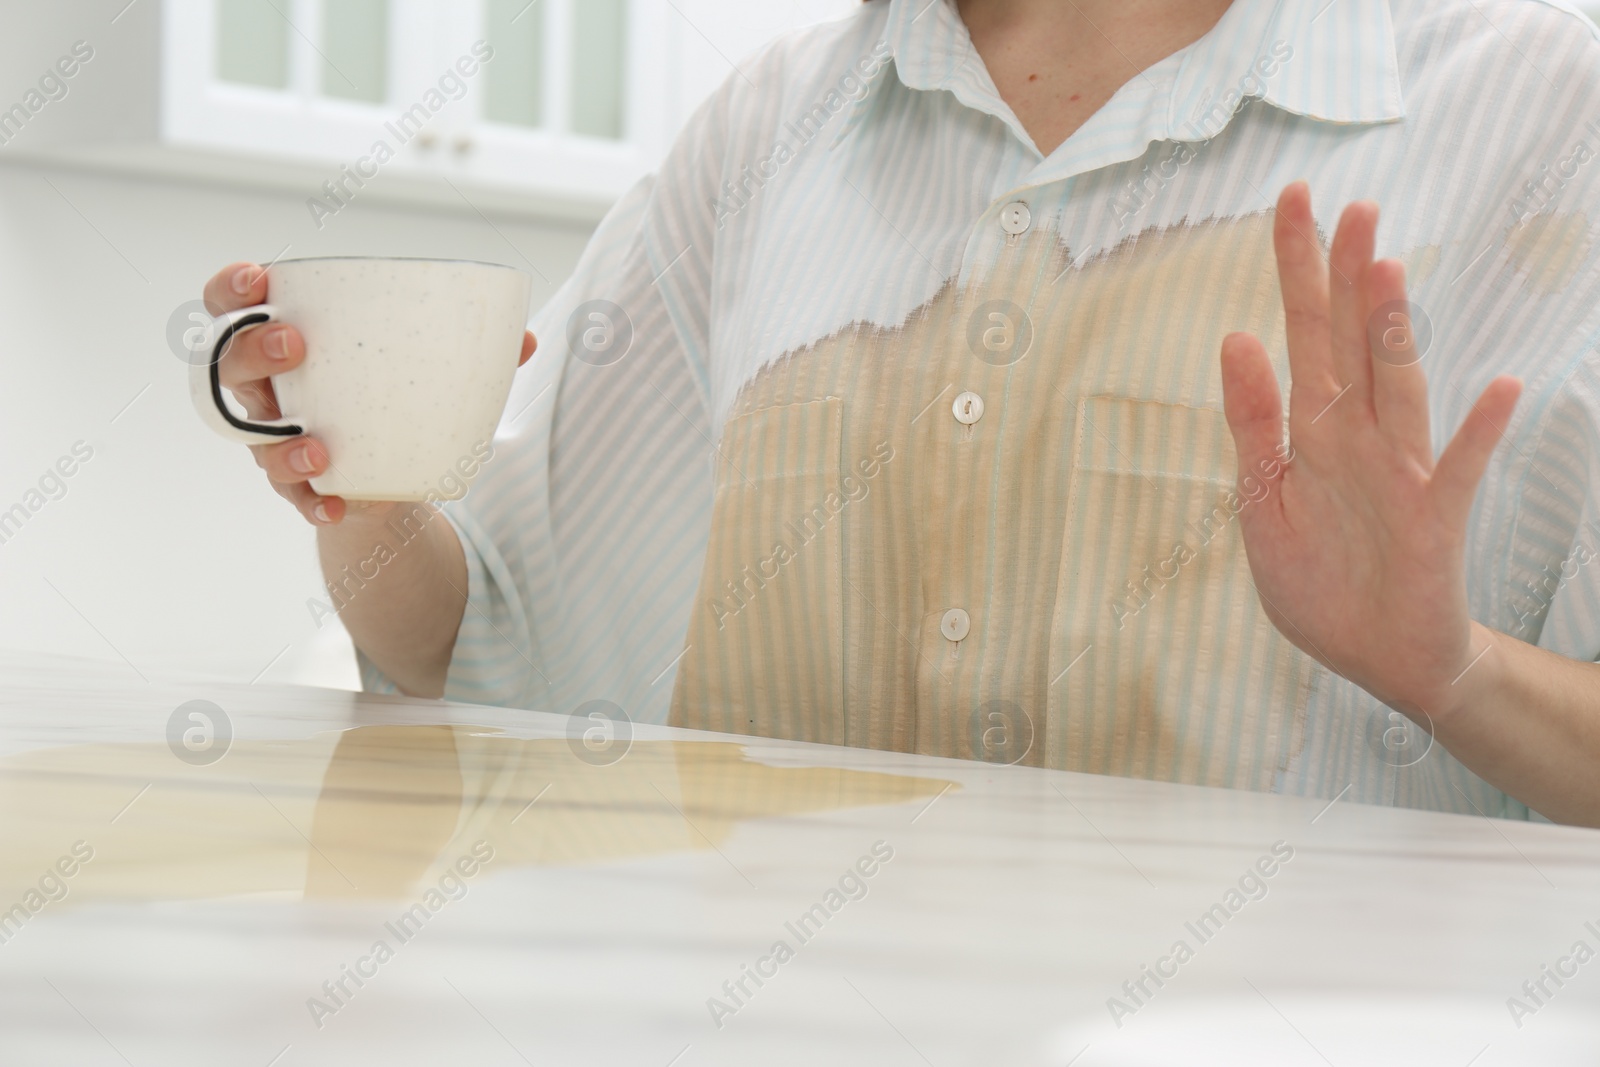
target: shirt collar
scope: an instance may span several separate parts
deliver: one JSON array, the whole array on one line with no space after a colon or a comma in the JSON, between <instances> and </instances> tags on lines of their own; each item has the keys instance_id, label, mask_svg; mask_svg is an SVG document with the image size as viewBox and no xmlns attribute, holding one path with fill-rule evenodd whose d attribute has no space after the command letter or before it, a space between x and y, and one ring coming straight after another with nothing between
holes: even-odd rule
<instances>
[{"instance_id":1,"label":"shirt collar","mask_svg":"<svg viewBox=\"0 0 1600 1067\"><path fill-rule=\"evenodd\" d=\"M1226 126L1245 97L1257 97L1282 110L1329 123L1363 124L1399 121L1404 113L1388 0L1235 0L1214 28L1173 58L1180 63L1167 102L1166 139L1190 141L1212 138ZM892 57L892 75L880 71L854 105L834 140L835 145L859 125L891 76L911 90L950 91L965 105L1002 118L1025 143L1031 143L1009 107L1000 99L951 0L890 0L883 36Z\"/></svg>"},{"instance_id":2,"label":"shirt collar","mask_svg":"<svg viewBox=\"0 0 1600 1067\"><path fill-rule=\"evenodd\" d=\"M1212 31L1185 50L1172 93L1168 123L1172 140L1193 140L1216 136L1242 98L1255 96L1282 110L1330 123L1361 124L1391 122L1403 118L1404 110L1388 0L1235 0Z\"/></svg>"},{"instance_id":3,"label":"shirt collar","mask_svg":"<svg viewBox=\"0 0 1600 1067\"><path fill-rule=\"evenodd\" d=\"M931 91L950 89L967 106L1002 117L1024 141L1029 140L1007 105L1001 100L976 53L953 0L891 0L881 40L888 48L889 62L882 63L863 94L852 104L830 146L836 146L862 124L887 81L897 78L906 88Z\"/></svg>"}]
</instances>

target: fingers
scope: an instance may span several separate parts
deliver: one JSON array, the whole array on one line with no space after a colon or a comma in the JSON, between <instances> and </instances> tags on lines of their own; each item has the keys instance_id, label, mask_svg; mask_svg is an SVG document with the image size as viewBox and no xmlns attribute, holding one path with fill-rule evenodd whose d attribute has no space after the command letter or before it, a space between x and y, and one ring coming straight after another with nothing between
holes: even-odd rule
<instances>
[{"instance_id":1,"label":"fingers","mask_svg":"<svg viewBox=\"0 0 1600 1067\"><path fill-rule=\"evenodd\" d=\"M1329 258L1329 298L1332 370L1340 390L1349 385L1348 394L1340 401L1342 418L1371 411L1373 369L1367 329L1368 305L1368 279L1374 253L1378 208L1370 202L1354 202L1345 208L1336 231Z\"/></svg>"},{"instance_id":2,"label":"fingers","mask_svg":"<svg viewBox=\"0 0 1600 1067\"><path fill-rule=\"evenodd\" d=\"M347 510L346 502L341 497L320 495L308 484L310 479L323 473L329 465L327 451L319 441L310 437L299 437L292 440L264 446L253 446L251 450L258 464L266 473L275 490L298 509L306 521L315 525L335 524L342 520Z\"/></svg>"},{"instance_id":3,"label":"fingers","mask_svg":"<svg viewBox=\"0 0 1600 1067\"><path fill-rule=\"evenodd\" d=\"M1224 338L1221 352L1224 410L1237 449L1240 477L1246 472L1262 472L1280 467L1275 463L1284 433L1281 395L1270 358L1259 340L1249 333L1233 333Z\"/></svg>"},{"instance_id":4,"label":"fingers","mask_svg":"<svg viewBox=\"0 0 1600 1067\"><path fill-rule=\"evenodd\" d=\"M1501 441L1521 392L1522 383L1514 377L1502 376L1492 381L1479 398L1439 460L1429 487L1445 517L1457 530L1465 526L1479 484L1495 449Z\"/></svg>"},{"instance_id":5,"label":"fingers","mask_svg":"<svg viewBox=\"0 0 1600 1067\"><path fill-rule=\"evenodd\" d=\"M279 413L269 376L297 367L305 357L304 342L294 328L276 324L252 329L233 335L218 364L219 381L245 406L251 419L276 418ZM318 495L307 482L327 470L329 456L324 446L313 438L302 437L251 449L257 463L266 472L275 491L295 506L308 523L325 526L341 521L347 510L343 498ZM204 286L203 301L213 316L265 302L267 295L267 271L252 263L236 262L218 272Z\"/></svg>"},{"instance_id":6,"label":"fingers","mask_svg":"<svg viewBox=\"0 0 1600 1067\"><path fill-rule=\"evenodd\" d=\"M267 293L266 270L256 264L237 262L224 268L211 278L204 287L203 298L209 312L215 316L233 310L265 302Z\"/></svg>"},{"instance_id":7,"label":"fingers","mask_svg":"<svg viewBox=\"0 0 1600 1067\"><path fill-rule=\"evenodd\" d=\"M1372 405L1380 430L1427 471L1434 468L1426 376L1421 366L1408 305L1403 264L1388 258L1373 264L1368 274L1367 319L1372 322L1371 337L1362 339L1363 349L1371 352L1366 358L1372 377ZM1394 307L1380 314L1380 308L1400 303L1405 310Z\"/></svg>"},{"instance_id":8,"label":"fingers","mask_svg":"<svg viewBox=\"0 0 1600 1067\"><path fill-rule=\"evenodd\" d=\"M291 326L273 323L244 330L231 338L218 365L219 376L223 386L232 390L242 385L288 371L301 363L305 356L304 342L298 331Z\"/></svg>"},{"instance_id":9,"label":"fingers","mask_svg":"<svg viewBox=\"0 0 1600 1067\"><path fill-rule=\"evenodd\" d=\"M1302 413L1314 416L1344 385L1337 381L1329 357L1330 342L1328 274L1317 238L1308 185L1298 181L1285 188L1279 199L1274 227L1274 241L1285 316L1292 388L1291 409L1296 422Z\"/></svg>"},{"instance_id":10,"label":"fingers","mask_svg":"<svg viewBox=\"0 0 1600 1067\"><path fill-rule=\"evenodd\" d=\"M534 334L530 331L525 331L520 355L518 365L520 367L528 361L537 349L537 341Z\"/></svg>"},{"instance_id":11,"label":"fingers","mask_svg":"<svg viewBox=\"0 0 1600 1067\"><path fill-rule=\"evenodd\" d=\"M328 454L326 448L314 438L303 436L274 444L252 446L251 450L257 463L274 483L302 483L323 473L328 468Z\"/></svg>"},{"instance_id":12,"label":"fingers","mask_svg":"<svg viewBox=\"0 0 1600 1067\"><path fill-rule=\"evenodd\" d=\"M346 512L346 502L340 497L320 496L308 485L302 482L290 484L275 483L274 488L299 511L307 522L313 525L332 525L342 520Z\"/></svg>"},{"instance_id":13,"label":"fingers","mask_svg":"<svg viewBox=\"0 0 1600 1067\"><path fill-rule=\"evenodd\" d=\"M218 363L219 380L244 406L251 419L275 419L280 414L269 377L297 367L305 357L304 341L292 326L273 324L245 330L232 336ZM214 315L263 302L266 298L267 282L265 270L252 263L232 263L207 281L204 292L205 305Z\"/></svg>"}]
</instances>

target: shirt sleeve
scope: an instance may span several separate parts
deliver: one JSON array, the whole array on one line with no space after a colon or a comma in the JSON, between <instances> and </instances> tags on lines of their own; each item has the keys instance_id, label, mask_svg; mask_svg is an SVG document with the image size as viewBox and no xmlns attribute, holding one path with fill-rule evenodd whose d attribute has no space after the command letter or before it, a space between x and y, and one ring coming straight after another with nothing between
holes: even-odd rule
<instances>
[{"instance_id":1,"label":"shirt sleeve","mask_svg":"<svg viewBox=\"0 0 1600 1067\"><path fill-rule=\"evenodd\" d=\"M645 178L618 202L599 225L571 277L533 319L539 350L519 371L487 461L468 495L443 507L463 547L467 566L466 602L443 693L450 700L570 712L595 699L618 705L635 722L664 722L705 550L712 495L712 434L706 393L715 199L728 94L726 87L695 113L657 175ZM392 684L361 655L362 684L371 691L393 692Z\"/></svg>"},{"instance_id":2,"label":"shirt sleeve","mask_svg":"<svg viewBox=\"0 0 1600 1067\"><path fill-rule=\"evenodd\" d=\"M1513 636L1578 660L1600 660L1600 370L1592 353L1594 338L1590 338L1591 353L1575 362L1557 384L1529 399L1540 408L1539 424L1528 445L1518 500L1517 526L1508 567L1503 630ZM1600 300L1600 292L1592 285L1583 299Z\"/></svg>"},{"instance_id":3,"label":"shirt sleeve","mask_svg":"<svg viewBox=\"0 0 1600 1067\"><path fill-rule=\"evenodd\" d=\"M1600 36L1588 20L1551 4L1488 4L1454 59L1428 75L1458 85L1495 86L1496 98L1484 105L1482 121L1466 128L1450 158L1417 158L1414 168L1452 210L1438 212L1437 232L1407 256L1414 327L1432 332L1425 356L1436 455L1474 413L1473 404L1489 382L1502 373L1518 376L1525 386L1512 421L1490 463L1469 520L1465 574L1473 618L1519 639L1582 661L1600 658L1600 275Z\"/></svg>"},{"instance_id":4,"label":"shirt sleeve","mask_svg":"<svg viewBox=\"0 0 1600 1067\"><path fill-rule=\"evenodd\" d=\"M1474 174L1473 217L1450 221L1458 231L1442 263L1416 299L1432 317L1436 369L1429 371L1439 450L1473 413L1472 403L1495 375L1514 374L1525 383L1518 409L1484 479L1469 528L1467 579L1474 617L1514 637L1582 661L1600 659L1600 364L1595 353L1600 334L1600 151L1600 35L1586 18L1550 5L1528 4L1491 9L1496 24L1482 26L1487 51L1504 68L1489 84L1509 85L1516 96L1501 113L1536 117L1510 135L1486 129L1505 144L1497 166L1481 167L1470 143L1444 165L1448 174Z\"/></svg>"}]
</instances>

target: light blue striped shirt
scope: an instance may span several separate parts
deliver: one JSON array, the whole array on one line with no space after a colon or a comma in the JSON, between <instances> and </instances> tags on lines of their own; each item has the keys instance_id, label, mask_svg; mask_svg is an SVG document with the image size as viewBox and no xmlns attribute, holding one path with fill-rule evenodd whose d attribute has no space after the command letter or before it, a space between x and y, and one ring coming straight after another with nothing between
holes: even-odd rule
<instances>
[{"instance_id":1,"label":"light blue striped shirt","mask_svg":"<svg viewBox=\"0 0 1600 1067\"><path fill-rule=\"evenodd\" d=\"M470 591L445 690L455 700L565 711L604 698L638 721L667 722L674 694L748 692L833 714L797 727L746 703L687 716L698 725L961 755L979 702L992 695L1021 702L1039 741L1026 763L1515 817L1530 813L1399 722L1366 692L1306 661L1269 631L1243 576L1236 529L1205 526L1235 472L1221 411L1215 340L1232 328L1255 328L1283 368L1281 313L1267 234L1277 191L1306 177L1325 234L1346 202L1369 197L1383 206L1377 253L1406 261L1413 300L1431 325L1427 368L1436 448L1444 445L1494 375L1519 374L1526 392L1471 515L1466 578L1473 617L1517 637L1586 661L1600 657L1600 274L1593 204L1600 203L1600 39L1581 14L1545 0L1237 0L1207 36L1140 73L1046 158L998 95L950 0L874 0L849 18L783 37L737 71L693 117L659 172L626 194L601 224L572 277L535 319L540 353L520 373L490 461L468 498L446 508L467 552ZM747 494L836 465L846 475L879 437L895 454L865 501L845 507L802 574L827 589L800 597L794 576L744 585L738 545L769 532ZM746 657L705 647L742 608L772 631ZM1028 331L1029 351L1010 362L980 353L987 324ZM949 405L962 389L987 402L980 419L963 424ZM968 484L961 441L995 465ZM834 610L842 636L793 612ZM992 319L981 299L997 299L1022 317ZM393 688L363 657L366 686ZM940 568L978 577L950 586Z\"/></svg>"}]
</instances>

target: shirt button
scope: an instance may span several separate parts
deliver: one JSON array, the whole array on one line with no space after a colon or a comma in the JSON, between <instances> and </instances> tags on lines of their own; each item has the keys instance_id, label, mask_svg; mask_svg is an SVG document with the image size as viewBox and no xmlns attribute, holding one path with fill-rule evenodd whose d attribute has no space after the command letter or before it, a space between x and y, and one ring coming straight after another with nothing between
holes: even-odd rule
<instances>
[{"instance_id":1,"label":"shirt button","mask_svg":"<svg viewBox=\"0 0 1600 1067\"><path fill-rule=\"evenodd\" d=\"M1029 207L1025 202L1017 201L1004 206L999 215L1001 227L1006 233L1013 236L1022 234L1028 230L1031 224L1031 212Z\"/></svg>"},{"instance_id":2,"label":"shirt button","mask_svg":"<svg viewBox=\"0 0 1600 1067\"><path fill-rule=\"evenodd\" d=\"M948 640L958 642L964 639L970 631L970 618L967 612L958 608L953 608L944 613L941 619L940 628L942 633Z\"/></svg>"},{"instance_id":3,"label":"shirt button","mask_svg":"<svg viewBox=\"0 0 1600 1067\"><path fill-rule=\"evenodd\" d=\"M984 412L984 400L977 394L970 391L964 391L956 397L952 408L954 416L957 421L965 425L970 425L980 420Z\"/></svg>"}]
</instances>

